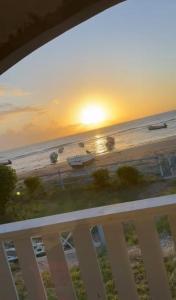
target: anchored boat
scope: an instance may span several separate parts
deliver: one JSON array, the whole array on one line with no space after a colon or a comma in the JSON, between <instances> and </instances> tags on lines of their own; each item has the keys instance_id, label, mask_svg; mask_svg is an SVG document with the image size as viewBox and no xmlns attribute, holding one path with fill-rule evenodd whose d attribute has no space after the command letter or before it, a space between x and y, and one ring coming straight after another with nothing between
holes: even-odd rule
<instances>
[{"instance_id":1,"label":"anchored boat","mask_svg":"<svg viewBox=\"0 0 176 300\"><path fill-rule=\"evenodd\" d=\"M86 154L88 155L83 155L75 156L68 158L67 159L68 164L73 168L81 168L90 164L95 160L95 156L91 154Z\"/></svg>"},{"instance_id":2,"label":"anchored boat","mask_svg":"<svg viewBox=\"0 0 176 300\"><path fill-rule=\"evenodd\" d=\"M168 127L169 126L165 123L161 124L155 125L151 125L147 128L150 130L153 130L164 129Z\"/></svg>"},{"instance_id":3,"label":"anchored boat","mask_svg":"<svg viewBox=\"0 0 176 300\"><path fill-rule=\"evenodd\" d=\"M85 146L83 142L79 142L78 144L81 148L85 148L83 147Z\"/></svg>"},{"instance_id":4,"label":"anchored boat","mask_svg":"<svg viewBox=\"0 0 176 300\"><path fill-rule=\"evenodd\" d=\"M108 136L106 138L107 142L106 140L106 146L109 151L113 149L115 144L115 140L114 137Z\"/></svg>"},{"instance_id":5,"label":"anchored boat","mask_svg":"<svg viewBox=\"0 0 176 300\"><path fill-rule=\"evenodd\" d=\"M59 154L63 153L64 149L64 147L63 146L59 146L58 151Z\"/></svg>"},{"instance_id":6,"label":"anchored boat","mask_svg":"<svg viewBox=\"0 0 176 300\"><path fill-rule=\"evenodd\" d=\"M52 152L50 155L50 159L51 163L55 164L57 162L58 158L58 153L56 152Z\"/></svg>"}]
</instances>

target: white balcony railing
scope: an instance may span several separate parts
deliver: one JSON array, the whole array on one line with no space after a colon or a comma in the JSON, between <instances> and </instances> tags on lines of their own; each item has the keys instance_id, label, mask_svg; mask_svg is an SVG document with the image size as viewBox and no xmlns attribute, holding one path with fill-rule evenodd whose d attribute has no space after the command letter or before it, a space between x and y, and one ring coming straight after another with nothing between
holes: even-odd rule
<instances>
[{"instance_id":1,"label":"white balcony railing","mask_svg":"<svg viewBox=\"0 0 176 300\"><path fill-rule=\"evenodd\" d=\"M46 300L47 296L42 282L31 240L32 237L42 236L46 251L50 269L54 283L57 296L59 300L71 300L76 299L62 245L58 238L59 235L64 232L72 232L76 251L78 257L82 278L86 289L87 299L92 300L106 299L105 291L100 272L96 254L89 228L100 223L103 227L107 245L108 255L111 266L113 276L120 300L139 300L131 268L123 230L122 223L128 221L133 221L136 229L142 254L150 292L150 295L153 300L166 300L172 298L164 265L158 236L154 219L157 216L167 215L169 219L171 229L174 240L176 241L176 196L174 195L126 203L96 208L53 216L1 225L0 228L0 299L5 300L17 300L18 296L5 250L4 241L13 240L15 245L25 284L28 292L28 296L30 300Z\"/></svg>"}]
</instances>

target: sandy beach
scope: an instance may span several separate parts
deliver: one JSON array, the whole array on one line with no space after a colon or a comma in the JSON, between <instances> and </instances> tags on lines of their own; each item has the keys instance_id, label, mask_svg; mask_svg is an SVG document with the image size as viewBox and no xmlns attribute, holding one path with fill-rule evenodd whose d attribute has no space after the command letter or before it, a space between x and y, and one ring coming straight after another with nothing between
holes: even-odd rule
<instances>
[{"instance_id":1,"label":"sandy beach","mask_svg":"<svg viewBox=\"0 0 176 300\"><path fill-rule=\"evenodd\" d=\"M159 157L159 156L171 154L171 153L176 154L176 136L173 137L166 138L158 142L154 142L149 144L146 144L120 151L111 152L107 154L96 156L95 162L92 166L95 170L96 166L97 168L102 167L106 165L116 164L128 161L138 160L145 159L151 157ZM72 170L70 166L66 162L60 163L59 162L56 164L50 164L42 168L36 169L32 171L24 172L18 172L18 176L20 180L29 176L37 176L42 177L46 180L51 180L55 179L59 171L64 174L70 174L70 176L76 175L79 171Z\"/></svg>"}]
</instances>

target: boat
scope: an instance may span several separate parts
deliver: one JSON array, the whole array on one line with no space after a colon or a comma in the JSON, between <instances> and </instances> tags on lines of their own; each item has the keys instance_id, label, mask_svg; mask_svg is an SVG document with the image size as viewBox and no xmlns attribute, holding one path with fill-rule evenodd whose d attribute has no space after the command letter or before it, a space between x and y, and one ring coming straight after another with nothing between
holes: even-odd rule
<instances>
[{"instance_id":1,"label":"boat","mask_svg":"<svg viewBox=\"0 0 176 300\"><path fill-rule=\"evenodd\" d=\"M168 127L169 126L165 123L162 124L154 125L152 125L148 126L148 130L153 130L164 129Z\"/></svg>"},{"instance_id":2,"label":"boat","mask_svg":"<svg viewBox=\"0 0 176 300\"><path fill-rule=\"evenodd\" d=\"M58 153L61 153L59 154L63 153L64 149L64 147L63 146L59 146L58 151Z\"/></svg>"},{"instance_id":3,"label":"boat","mask_svg":"<svg viewBox=\"0 0 176 300\"><path fill-rule=\"evenodd\" d=\"M58 153L56 152L52 152L50 155L50 160L52 164L53 162L53 164L57 162L58 158Z\"/></svg>"},{"instance_id":4,"label":"boat","mask_svg":"<svg viewBox=\"0 0 176 300\"><path fill-rule=\"evenodd\" d=\"M106 137L107 141L108 142L114 144L115 144L115 140L114 137L108 136Z\"/></svg>"},{"instance_id":5,"label":"boat","mask_svg":"<svg viewBox=\"0 0 176 300\"><path fill-rule=\"evenodd\" d=\"M106 146L109 151L113 149L115 144L115 140L114 137L108 136L106 137L107 143L106 141Z\"/></svg>"},{"instance_id":6,"label":"boat","mask_svg":"<svg viewBox=\"0 0 176 300\"><path fill-rule=\"evenodd\" d=\"M91 154L91 151L87 150L86 151L87 154Z\"/></svg>"},{"instance_id":7,"label":"boat","mask_svg":"<svg viewBox=\"0 0 176 300\"><path fill-rule=\"evenodd\" d=\"M81 168L90 164L93 163L93 162L95 159L94 155L90 154L86 154L88 155L83 155L75 156L68 158L67 159L68 164L73 168Z\"/></svg>"},{"instance_id":8,"label":"boat","mask_svg":"<svg viewBox=\"0 0 176 300\"><path fill-rule=\"evenodd\" d=\"M84 148L84 143L83 142L79 142L78 145L82 148Z\"/></svg>"},{"instance_id":9,"label":"boat","mask_svg":"<svg viewBox=\"0 0 176 300\"><path fill-rule=\"evenodd\" d=\"M5 161L0 161L0 165L11 165L12 163L12 161L11 160L7 160Z\"/></svg>"}]
</instances>

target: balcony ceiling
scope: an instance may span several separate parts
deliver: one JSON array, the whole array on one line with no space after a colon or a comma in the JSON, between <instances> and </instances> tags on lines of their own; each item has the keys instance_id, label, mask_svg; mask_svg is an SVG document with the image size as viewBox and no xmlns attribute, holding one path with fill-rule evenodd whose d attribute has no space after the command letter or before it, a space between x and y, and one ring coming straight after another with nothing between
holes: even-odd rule
<instances>
[{"instance_id":1,"label":"balcony ceiling","mask_svg":"<svg viewBox=\"0 0 176 300\"><path fill-rule=\"evenodd\" d=\"M0 0L0 74L1 74L27 55L44 44L68 30L104 10L126 0L53 0L49 1L39 0L32 0L28 1L20 0Z\"/></svg>"}]
</instances>

